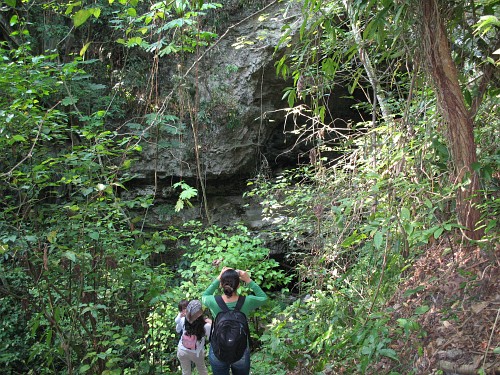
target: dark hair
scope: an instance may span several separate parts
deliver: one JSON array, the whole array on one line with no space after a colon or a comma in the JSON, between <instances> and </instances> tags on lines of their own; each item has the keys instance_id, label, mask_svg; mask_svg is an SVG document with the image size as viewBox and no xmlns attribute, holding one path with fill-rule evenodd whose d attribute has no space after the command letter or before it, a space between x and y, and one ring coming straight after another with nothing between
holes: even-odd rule
<instances>
[{"instance_id":1,"label":"dark hair","mask_svg":"<svg viewBox=\"0 0 500 375\"><path fill-rule=\"evenodd\" d=\"M235 270L233 269L229 269L224 272L221 276L220 281L223 291L226 296L231 297L235 291L236 291L239 286L239 273Z\"/></svg>"},{"instance_id":2,"label":"dark hair","mask_svg":"<svg viewBox=\"0 0 500 375\"><path fill-rule=\"evenodd\" d=\"M204 327L205 323L205 319L204 316L201 316L191 323L186 319L185 318L185 323L184 327L185 331L186 332L190 335L196 335L198 341L202 339L205 335L205 331Z\"/></svg>"},{"instance_id":3,"label":"dark hair","mask_svg":"<svg viewBox=\"0 0 500 375\"><path fill-rule=\"evenodd\" d=\"M178 306L179 312L182 312L182 310L186 309L189 302L189 301L184 299L182 300L178 303Z\"/></svg>"}]
</instances>

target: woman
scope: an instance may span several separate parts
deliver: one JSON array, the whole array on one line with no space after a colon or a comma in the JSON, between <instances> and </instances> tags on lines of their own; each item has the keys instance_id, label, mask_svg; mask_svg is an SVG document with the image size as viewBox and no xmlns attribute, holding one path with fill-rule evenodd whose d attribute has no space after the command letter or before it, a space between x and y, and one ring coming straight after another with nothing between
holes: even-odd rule
<instances>
[{"instance_id":1,"label":"woman","mask_svg":"<svg viewBox=\"0 0 500 375\"><path fill-rule=\"evenodd\" d=\"M261 306L265 303L268 297L256 283L252 280L246 271L236 270L227 267L223 267L222 271L202 295L202 303L209 308L214 318L222 311L213 294L220 286L223 290L222 299L230 310L234 310L239 298L237 291L241 281L245 282L255 295L250 295L245 297L245 301L240 310L248 318L249 313ZM211 344L209 352L209 359L212 369L213 375L229 375L231 370L233 375L248 375L250 372L250 354L248 345L241 359L233 363L223 362L215 355Z\"/></svg>"},{"instance_id":2,"label":"woman","mask_svg":"<svg viewBox=\"0 0 500 375\"><path fill-rule=\"evenodd\" d=\"M176 328L177 332L183 332L178 345L177 355L181 365L182 375L191 375L192 362L194 363L200 375L209 375L205 363L205 338L209 338L211 327L211 320L204 317L203 314L202 303L198 300L191 300L187 306L185 316L181 317L179 322L176 321Z\"/></svg>"}]
</instances>

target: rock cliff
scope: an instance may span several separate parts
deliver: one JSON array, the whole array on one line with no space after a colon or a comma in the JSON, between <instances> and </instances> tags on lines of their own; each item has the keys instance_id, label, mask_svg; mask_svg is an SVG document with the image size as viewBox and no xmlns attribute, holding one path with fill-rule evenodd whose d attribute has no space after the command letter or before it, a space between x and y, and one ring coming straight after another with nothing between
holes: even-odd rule
<instances>
[{"instance_id":1,"label":"rock cliff","mask_svg":"<svg viewBox=\"0 0 500 375\"><path fill-rule=\"evenodd\" d=\"M239 20L231 25L210 49L198 57L198 61L184 85L192 103L196 103L197 118L195 128L191 124L193 116L185 116L182 134L165 134L162 141L171 146L161 148L157 144L146 148L140 162L135 167L136 178L128 191L133 194L154 193L156 201L155 210L164 212L157 219L162 222L179 219L198 218L202 209L198 208L182 212L182 218L161 204L172 205L179 192L171 188L172 183L182 179L199 190L199 201L202 197L200 186L204 184L214 223L226 224L235 220L242 220L253 225L258 225L259 219L255 209L243 209L241 196L247 180L261 173L271 174L284 168L294 166L307 152L300 146L296 146L294 136L284 130L291 124L286 124L284 108L288 106L287 101L282 99L285 88L293 85L277 76L275 64L284 54L288 43L280 43L285 32L291 38L295 38L302 23L300 4L284 3L274 1L255 13L234 18ZM200 172L198 174L193 134L193 129L197 134L197 140ZM351 103L343 103L340 94L335 110L344 110ZM176 92L173 97L180 103L185 100Z\"/></svg>"}]
</instances>

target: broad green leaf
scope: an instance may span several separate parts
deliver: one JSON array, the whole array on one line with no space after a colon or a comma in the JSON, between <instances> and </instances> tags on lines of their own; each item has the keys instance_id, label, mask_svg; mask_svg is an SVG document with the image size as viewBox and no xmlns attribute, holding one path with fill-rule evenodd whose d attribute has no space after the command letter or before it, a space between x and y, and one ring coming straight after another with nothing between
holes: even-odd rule
<instances>
[{"instance_id":1,"label":"broad green leaf","mask_svg":"<svg viewBox=\"0 0 500 375\"><path fill-rule=\"evenodd\" d=\"M326 109L325 106L320 106L319 109L319 116L321 121L324 122L325 117L325 113Z\"/></svg>"},{"instance_id":2,"label":"broad green leaf","mask_svg":"<svg viewBox=\"0 0 500 375\"><path fill-rule=\"evenodd\" d=\"M203 1L200 1L201 8L199 9L203 10L212 9L221 8L223 7L222 4L218 3L203 3Z\"/></svg>"},{"instance_id":3,"label":"broad green leaf","mask_svg":"<svg viewBox=\"0 0 500 375\"><path fill-rule=\"evenodd\" d=\"M430 201L427 197L424 201L425 206L428 208L432 208L433 206L431 201Z\"/></svg>"},{"instance_id":4,"label":"broad green leaf","mask_svg":"<svg viewBox=\"0 0 500 375\"><path fill-rule=\"evenodd\" d=\"M354 230L354 232L343 241L341 245L343 247L348 247L352 245L353 244L358 243L362 240L366 238L366 235L362 233L360 233L356 230Z\"/></svg>"},{"instance_id":5,"label":"broad green leaf","mask_svg":"<svg viewBox=\"0 0 500 375\"><path fill-rule=\"evenodd\" d=\"M13 26L17 24L18 22L18 17L17 15L13 15L10 19L9 24L10 22L10 26Z\"/></svg>"},{"instance_id":6,"label":"broad green leaf","mask_svg":"<svg viewBox=\"0 0 500 375\"><path fill-rule=\"evenodd\" d=\"M47 241L48 239L49 243L54 243L57 237L57 231L51 231L47 236Z\"/></svg>"},{"instance_id":7,"label":"broad green leaf","mask_svg":"<svg viewBox=\"0 0 500 375\"><path fill-rule=\"evenodd\" d=\"M421 306L420 306L415 309L415 314L417 315L421 315L425 313L430 310L429 306L425 305Z\"/></svg>"},{"instance_id":8,"label":"broad green leaf","mask_svg":"<svg viewBox=\"0 0 500 375\"><path fill-rule=\"evenodd\" d=\"M90 9L90 10L92 14L95 18L99 18L99 17L101 13L101 9L99 8L94 8Z\"/></svg>"},{"instance_id":9,"label":"broad green leaf","mask_svg":"<svg viewBox=\"0 0 500 375\"><path fill-rule=\"evenodd\" d=\"M175 212L180 212L184 207L184 202L182 200L178 200L176 203L175 208L174 207Z\"/></svg>"},{"instance_id":10,"label":"broad green leaf","mask_svg":"<svg viewBox=\"0 0 500 375\"><path fill-rule=\"evenodd\" d=\"M20 135L17 134L12 137L12 143L17 142L26 142L26 138L21 135Z\"/></svg>"},{"instance_id":11,"label":"broad green leaf","mask_svg":"<svg viewBox=\"0 0 500 375\"><path fill-rule=\"evenodd\" d=\"M444 230L444 228L443 227L439 227L434 231L434 235L433 233L435 239L439 238L443 232Z\"/></svg>"},{"instance_id":12,"label":"broad green leaf","mask_svg":"<svg viewBox=\"0 0 500 375\"><path fill-rule=\"evenodd\" d=\"M78 98L74 96L69 96L71 97L66 97L61 100L61 104L64 106L68 106L76 104L78 102Z\"/></svg>"},{"instance_id":13,"label":"broad green leaf","mask_svg":"<svg viewBox=\"0 0 500 375\"><path fill-rule=\"evenodd\" d=\"M179 194L180 199L187 200L197 196L197 190L191 187L189 187L182 191L180 195Z\"/></svg>"},{"instance_id":14,"label":"broad green leaf","mask_svg":"<svg viewBox=\"0 0 500 375\"><path fill-rule=\"evenodd\" d=\"M374 245L376 249L380 249L382 245L383 240L383 236L381 232L377 231L374 237Z\"/></svg>"},{"instance_id":15,"label":"broad green leaf","mask_svg":"<svg viewBox=\"0 0 500 375\"><path fill-rule=\"evenodd\" d=\"M472 97L470 91L466 89L465 88L463 94L465 101L465 102L469 107L472 103Z\"/></svg>"},{"instance_id":16,"label":"broad green leaf","mask_svg":"<svg viewBox=\"0 0 500 375\"><path fill-rule=\"evenodd\" d=\"M33 235L27 235L29 236L25 236L26 241L30 242L34 242L33 243L37 241L37 237Z\"/></svg>"},{"instance_id":17,"label":"broad green leaf","mask_svg":"<svg viewBox=\"0 0 500 375\"><path fill-rule=\"evenodd\" d=\"M88 9L82 9L78 11L73 17L74 26L77 28L78 27L85 23L92 14L92 11Z\"/></svg>"},{"instance_id":18,"label":"broad green leaf","mask_svg":"<svg viewBox=\"0 0 500 375\"><path fill-rule=\"evenodd\" d=\"M80 374L83 374L87 372L91 368L90 365L86 364L82 366L78 370ZM109 0L111 5L114 0Z\"/></svg>"},{"instance_id":19,"label":"broad green leaf","mask_svg":"<svg viewBox=\"0 0 500 375\"><path fill-rule=\"evenodd\" d=\"M4 236L3 241L4 243L11 242L15 242L17 240L17 236L15 235L10 235L12 236L5 237Z\"/></svg>"},{"instance_id":20,"label":"broad green leaf","mask_svg":"<svg viewBox=\"0 0 500 375\"><path fill-rule=\"evenodd\" d=\"M497 224L497 220L491 220L486 227L485 232L486 234L490 232L492 229L496 228Z\"/></svg>"},{"instance_id":21,"label":"broad green leaf","mask_svg":"<svg viewBox=\"0 0 500 375\"><path fill-rule=\"evenodd\" d=\"M425 286L421 285L417 287L416 288L407 290L403 295L405 297L407 297L424 290L425 288Z\"/></svg>"},{"instance_id":22,"label":"broad green leaf","mask_svg":"<svg viewBox=\"0 0 500 375\"><path fill-rule=\"evenodd\" d=\"M396 352L392 349L389 348L379 349L379 354L386 357L390 358L396 361L398 361L398 357Z\"/></svg>"},{"instance_id":23,"label":"broad green leaf","mask_svg":"<svg viewBox=\"0 0 500 375\"><path fill-rule=\"evenodd\" d=\"M77 258L76 260L76 254L74 252L70 251L67 251L62 254L63 256L64 257L72 261L72 262L76 262Z\"/></svg>"},{"instance_id":24,"label":"broad green leaf","mask_svg":"<svg viewBox=\"0 0 500 375\"><path fill-rule=\"evenodd\" d=\"M414 229L414 225L411 223L404 223L403 226L404 229L407 234L410 235L413 233Z\"/></svg>"},{"instance_id":25,"label":"broad green leaf","mask_svg":"<svg viewBox=\"0 0 500 375\"><path fill-rule=\"evenodd\" d=\"M84 197L85 195L85 197L92 193L95 190L91 187L87 187L89 188L85 188L81 191L83 195Z\"/></svg>"},{"instance_id":26,"label":"broad green leaf","mask_svg":"<svg viewBox=\"0 0 500 375\"><path fill-rule=\"evenodd\" d=\"M95 240L98 240L99 238L99 232L97 232L93 231L95 232L90 232L89 235L89 237Z\"/></svg>"},{"instance_id":27,"label":"broad green leaf","mask_svg":"<svg viewBox=\"0 0 500 375\"><path fill-rule=\"evenodd\" d=\"M140 37L132 37L134 38L130 38L127 42L126 45L129 47L137 46L141 44L142 42L142 38Z\"/></svg>"},{"instance_id":28,"label":"broad green leaf","mask_svg":"<svg viewBox=\"0 0 500 375\"><path fill-rule=\"evenodd\" d=\"M164 26L162 27L165 29L178 28L183 26L184 24L189 23L188 20L181 18L177 19L176 19L169 22Z\"/></svg>"},{"instance_id":29,"label":"broad green leaf","mask_svg":"<svg viewBox=\"0 0 500 375\"><path fill-rule=\"evenodd\" d=\"M81 50L80 49L79 55L82 56L84 55L91 43L92 42L88 42L88 44L87 42Z\"/></svg>"},{"instance_id":30,"label":"broad green leaf","mask_svg":"<svg viewBox=\"0 0 500 375\"><path fill-rule=\"evenodd\" d=\"M410 212L407 208L403 207L401 210L401 218L405 220L409 220L410 218Z\"/></svg>"},{"instance_id":31,"label":"broad green leaf","mask_svg":"<svg viewBox=\"0 0 500 375\"><path fill-rule=\"evenodd\" d=\"M296 91L294 90L290 90L288 96L288 103L290 108L293 108L295 103L296 95Z\"/></svg>"}]
</instances>

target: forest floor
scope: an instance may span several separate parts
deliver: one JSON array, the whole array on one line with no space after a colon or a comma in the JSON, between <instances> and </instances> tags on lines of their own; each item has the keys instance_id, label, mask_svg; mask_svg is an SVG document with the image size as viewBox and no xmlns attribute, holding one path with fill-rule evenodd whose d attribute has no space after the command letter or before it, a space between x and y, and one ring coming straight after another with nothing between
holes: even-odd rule
<instances>
[{"instance_id":1,"label":"forest floor","mask_svg":"<svg viewBox=\"0 0 500 375\"><path fill-rule=\"evenodd\" d=\"M479 374L500 374L500 243L492 244L493 250L486 252L477 247L464 247L446 240L432 244L416 262L387 307L393 309L394 327L398 320L416 319L421 328L412 331L407 335L393 340L393 348L398 354L403 368L411 368L418 374L442 374L446 375ZM395 368L393 360L385 359L378 363L373 374L388 374Z\"/></svg>"}]
</instances>

